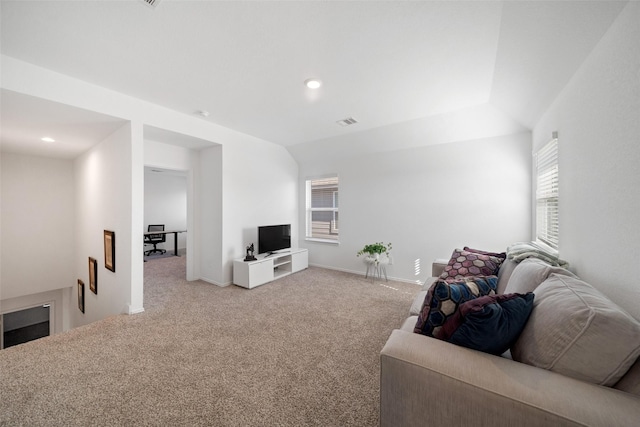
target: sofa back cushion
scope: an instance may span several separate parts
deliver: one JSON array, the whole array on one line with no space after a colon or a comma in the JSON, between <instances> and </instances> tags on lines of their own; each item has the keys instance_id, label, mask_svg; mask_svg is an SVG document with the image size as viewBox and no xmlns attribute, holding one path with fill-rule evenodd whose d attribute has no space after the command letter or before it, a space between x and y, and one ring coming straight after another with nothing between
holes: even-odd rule
<instances>
[{"instance_id":1,"label":"sofa back cushion","mask_svg":"<svg viewBox=\"0 0 640 427\"><path fill-rule=\"evenodd\" d=\"M443 272L446 266L448 265L449 259L435 259L432 263L432 277L438 278Z\"/></svg>"},{"instance_id":2,"label":"sofa back cushion","mask_svg":"<svg viewBox=\"0 0 640 427\"><path fill-rule=\"evenodd\" d=\"M515 267L504 292L507 293L523 293L532 292L552 274L560 274L577 278L574 274L564 268L552 266L542 260L535 258L527 258L522 261Z\"/></svg>"},{"instance_id":3,"label":"sofa back cushion","mask_svg":"<svg viewBox=\"0 0 640 427\"><path fill-rule=\"evenodd\" d=\"M514 260L506 259L502 264L499 271L498 276L498 280L496 294L502 294L506 293L506 288L513 272L518 265Z\"/></svg>"},{"instance_id":4,"label":"sofa back cushion","mask_svg":"<svg viewBox=\"0 0 640 427\"><path fill-rule=\"evenodd\" d=\"M594 288L586 283L574 277L554 273L535 289L534 309L522 333L512 348L512 359L582 380L605 386L613 386L629 369L640 354L640 323Z\"/></svg>"}]
</instances>

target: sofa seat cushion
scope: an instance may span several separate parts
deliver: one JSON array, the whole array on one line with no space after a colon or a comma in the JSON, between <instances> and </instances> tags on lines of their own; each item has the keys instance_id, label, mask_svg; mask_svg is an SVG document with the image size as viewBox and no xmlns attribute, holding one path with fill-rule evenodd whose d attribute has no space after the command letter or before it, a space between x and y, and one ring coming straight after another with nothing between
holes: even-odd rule
<instances>
[{"instance_id":1,"label":"sofa seat cushion","mask_svg":"<svg viewBox=\"0 0 640 427\"><path fill-rule=\"evenodd\" d=\"M417 320L414 332L425 335L431 336L440 329L448 317L454 314L460 304L480 296L494 294L497 284L497 276L489 276L485 277L469 277L453 283L446 282L442 280L436 281L429 290L425 298Z\"/></svg>"},{"instance_id":2,"label":"sofa seat cushion","mask_svg":"<svg viewBox=\"0 0 640 427\"><path fill-rule=\"evenodd\" d=\"M437 277L431 277L426 280L421 289L423 289L415 296L409 311L409 316L417 316L420 312L428 291L431 287L438 279Z\"/></svg>"},{"instance_id":3,"label":"sofa seat cushion","mask_svg":"<svg viewBox=\"0 0 640 427\"><path fill-rule=\"evenodd\" d=\"M409 313L410 316L415 316L419 315L420 312L424 303L426 297L428 293L429 292L425 290L419 292L414 299L410 308Z\"/></svg>"},{"instance_id":4,"label":"sofa seat cushion","mask_svg":"<svg viewBox=\"0 0 640 427\"><path fill-rule=\"evenodd\" d=\"M401 330L409 332L413 332L418 316L409 316L403 323L401 327L400 328Z\"/></svg>"},{"instance_id":5,"label":"sofa seat cushion","mask_svg":"<svg viewBox=\"0 0 640 427\"><path fill-rule=\"evenodd\" d=\"M640 396L640 357L629 370L622 378L619 382L615 384L614 388L625 392Z\"/></svg>"},{"instance_id":6,"label":"sofa seat cushion","mask_svg":"<svg viewBox=\"0 0 640 427\"><path fill-rule=\"evenodd\" d=\"M568 270L561 267L555 267L550 265L542 260L535 258L527 258L520 262L514 269L507 285L506 284L505 293L523 293L532 292L552 274L560 274L576 278L576 276Z\"/></svg>"},{"instance_id":7,"label":"sofa seat cushion","mask_svg":"<svg viewBox=\"0 0 640 427\"><path fill-rule=\"evenodd\" d=\"M519 338L511 349L514 360L556 372L567 376L605 386L612 386L625 374L640 354L640 323L590 285L574 277L554 273L535 290L534 308L528 321Z\"/></svg>"},{"instance_id":8,"label":"sofa seat cushion","mask_svg":"<svg viewBox=\"0 0 640 427\"><path fill-rule=\"evenodd\" d=\"M424 283L421 288L422 291L428 291L431 287L438 279L438 277L431 277L427 279L426 279Z\"/></svg>"}]
</instances>

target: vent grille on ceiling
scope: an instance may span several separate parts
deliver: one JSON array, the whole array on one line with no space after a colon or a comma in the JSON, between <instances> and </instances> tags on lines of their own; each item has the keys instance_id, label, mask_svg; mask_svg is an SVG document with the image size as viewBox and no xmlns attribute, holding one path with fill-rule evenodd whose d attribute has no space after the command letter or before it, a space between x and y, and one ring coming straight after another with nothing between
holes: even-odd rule
<instances>
[{"instance_id":1,"label":"vent grille on ceiling","mask_svg":"<svg viewBox=\"0 0 640 427\"><path fill-rule=\"evenodd\" d=\"M153 8L155 8L157 5L161 0L140 0L142 1L149 6Z\"/></svg>"},{"instance_id":2,"label":"vent grille on ceiling","mask_svg":"<svg viewBox=\"0 0 640 427\"><path fill-rule=\"evenodd\" d=\"M335 122L342 126L347 126L352 125L359 122L354 118L353 117L349 117Z\"/></svg>"}]
</instances>

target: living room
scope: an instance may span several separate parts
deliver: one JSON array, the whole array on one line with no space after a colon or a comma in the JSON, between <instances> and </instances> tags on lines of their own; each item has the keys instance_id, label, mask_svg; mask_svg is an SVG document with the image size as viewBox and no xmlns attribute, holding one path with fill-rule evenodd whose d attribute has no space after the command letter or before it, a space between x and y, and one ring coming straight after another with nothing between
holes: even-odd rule
<instances>
[{"instance_id":1,"label":"living room","mask_svg":"<svg viewBox=\"0 0 640 427\"><path fill-rule=\"evenodd\" d=\"M232 282L232 260L243 256L259 225L291 222L294 242L309 250L310 265L363 275L365 267L355 253L365 244L375 241L393 241L394 264L388 267L389 278L410 283L421 283L429 276L432 259L448 257L455 247L469 245L498 251L514 242L531 240L533 230L532 155L558 131L560 179L560 256L570 262L570 268L638 319L640 290L632 281L640 236L636 216L640 207L637 140L640 133L640 94L639 3L631 2L550 3L548 11L531 2L532 12L555 19L575 17L564 27L515 12L517 5L502 3L491 17L498 20L493 47L501 46L492 59L489 92L483 92L484 100L457 109L357 131L362 122L311 142L283 145L216 123L215 114L209 119L190 113L201 106L165 106L105 81L93 80L47 56L37 57L31 44L44 43L46 31L27 37L29 15L41 22L55 2L38 12L38 5L18 6L18 2L2 2L2 121L12 113L7 108L25 105L43 115L86 115L87 121L104 123L97 143L72 159L5 151L8 136L3 131L2 174L2 281L0 296L1 312L36 303L33 294L57 302L57 333L120 313L144 312L142 241L144 206L144 166L151 166L188 171L187 278L225 287ZM340 245L305 241L304 180L336 173L340 180ZM87 256L100 260L100 299L87 295L85 314L75 307L75 280L87 276ZM117 230L116 274L102 268L104 229ZM509 16L521 17L529 29L541 26L540 32L508 38L522 22ZM27 191L53 195L44 205L20 194ZM547 26L557 29L550 34L570 33L562 42L536 37L551 32ZM156 15L173 2L163 1L156 10L140 9ZM42 232L55 235L55 243L43 242ZM303 96L305 75L295 82ZM518 40L525 40L528 50L519 51ZM331 91L331 81L325 81L320 90ZM378 103L395 103L397 99L378 99ZM520 61L502 63L515 54ZM344 112L362 120L356 111ZM111 61L119 55L106 51ZM515 76L533 79L521 83ZM45 227L32 228L40 220ZM28 123L30 115L19 114Z\"/></svg>"}]
</instances>

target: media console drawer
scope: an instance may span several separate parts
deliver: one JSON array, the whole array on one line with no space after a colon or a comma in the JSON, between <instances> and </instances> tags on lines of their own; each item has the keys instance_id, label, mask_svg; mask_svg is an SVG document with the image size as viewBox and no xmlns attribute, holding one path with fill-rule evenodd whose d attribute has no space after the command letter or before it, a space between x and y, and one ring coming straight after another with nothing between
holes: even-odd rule
<instances>
[{"instance_id":1,"label":"media console drawer","mask_svg":"<svg viewBox=\"0 0 640 427\"><path fill-rule=\"evenodd\" d=\"M249 289L302 270L308 267L308 249L291 249L267 256L263 255L258 255L256 261L250 261L246 262L242 259L234 260L233 269L233 283Z\"/></svg>"}]
</instances>

